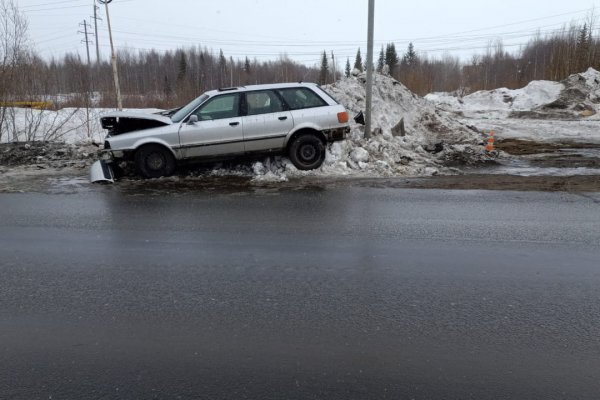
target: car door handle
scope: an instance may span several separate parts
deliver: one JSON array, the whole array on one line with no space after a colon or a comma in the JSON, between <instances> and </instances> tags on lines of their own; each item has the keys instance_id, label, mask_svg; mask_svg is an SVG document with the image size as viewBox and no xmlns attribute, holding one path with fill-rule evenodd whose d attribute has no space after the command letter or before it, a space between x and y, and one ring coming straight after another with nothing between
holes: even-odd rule
<instances>
[{"instance_id":1,"label":"car door handle","mask_svg":"<svg viewBox=\"0 0 600 400\"><path fill-rule=\"evenodd\" d=\"M282 121L287 119L289 117L285 116L280 116L278 119Z\"/></svg>"},{"instance_id":2,"label":"car door handle","mask_svg":"<svg viewBox=\"0 0 600 400\"><path fill-rule=\"evenodd\" d=\"M239 122L232 122L228 124L231 126L235 126L239 125Z\"/></svg>"}]
</instances>

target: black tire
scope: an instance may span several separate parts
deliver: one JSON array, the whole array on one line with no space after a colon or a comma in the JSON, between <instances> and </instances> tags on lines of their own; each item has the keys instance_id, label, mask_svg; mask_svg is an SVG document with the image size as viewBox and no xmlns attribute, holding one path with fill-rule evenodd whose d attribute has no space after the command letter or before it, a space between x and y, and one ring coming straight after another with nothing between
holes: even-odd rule
<instances>
[{"instance_id":1,"label":"black tire","mask_svg":"<svg viewBox=\"0 0 600 400\"><path fill-rule=\"evenodd\" d=\"M135 163L137 172L142 176L146 178L157 178L172 175L176 167L176 162L171 152L162 146L153 144L149 144L143 146L136 151L135 156Z\"/></svg>"},{"instance_id":2,"label":"black tire","mask_svg":"<svg viewBox=\"0 0 600 400\"><path fill-rule=\"evenodd\" d=\"M310 170L315 169L321 166L325 159L326 153L326 149L324 143L315 134L303 134L293 139L292 143L290 145L288 154L289 158L296 168L300 170Z\"/></svg>"}]
</instances>

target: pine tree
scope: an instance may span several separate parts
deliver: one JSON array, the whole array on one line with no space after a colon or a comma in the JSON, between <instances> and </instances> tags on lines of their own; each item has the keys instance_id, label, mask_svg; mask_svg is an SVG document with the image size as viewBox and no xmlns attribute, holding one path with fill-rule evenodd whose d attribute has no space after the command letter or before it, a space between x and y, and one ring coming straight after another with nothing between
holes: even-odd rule
<instances>
[{"instance_id":1,"label":"pine tree","mask_svg":"<svg viewBox=\"0 0 600 400\"><path fill-rule=\"evenodd\" d=\"M386 46L385 57L385 63L389 68L389 73L392 77L393 76L395 68L399 61L397 53L395 47L394 43L390 43Z\"/></svg>"},{"instance_id":2,"label":"pine tree","mask_svg":"<svg viewBox=\"0 0 600 400\"><path fill-rule=\"evenodd\" d=\"M187 74L187 62L185 52L182 51L180 55L178 67L177 82L178 84L182 82L185 78Z\"/></svg>"},{"instance_id":3,"label":"pine tree","mask_svg":"<svg viewBox=\"0 0 600 400\"><path fill-rule=\"evenodd\" d=\"M218 82L218 87L223 87L225 84L225 78L227 63L227 61L225 57L222 49L220 49L219 58Z\"/></svg>"},{"instance_id":4,"label":"pine tree","mask_svg":"<svg viewBox=\"0 0 600 400\"><path fill-rule=\"evenodd\" d=\"M378 60L377 65L377 72L381 73L383 69L383 67L386 62L385 54L384 53L384 49L383 45L382 45Z\"/></svg>"},{"instance_id":5,"label":"pine tree","mask_svg":"<svg viewBox=\"0 0 600 400\"><path fill-rule=\"evenodd\" d=\"M345 75L347 78L350 77L351 71L351 67L349 58L347 58L347 62L345 68Z\"/></svg>"},{"instance_id":6,"label":"pine tree","mask_svg":"<svg viewBox=\"0 0 600 400\"><path fill-rule=\"evenodd\" d=\"M362 72L364 71L363 67L363 63L361 55L360 49L359 47L356 56L354 65L354 69L357 69Z\"/></svg>"},{"instance_id":7,"label":"pine tree","mask_svg":"<svg viewBox=\"0 0 600 400\"><path fill-rule=\"evenodd\" d=\"M589 38L588 27L585 23L580 30L577 38L576 49L576 58L577 72L582 72L586 70L589 66L590 42Z\"/></svg>"},{"instance_id":8,"label":"pine tree","mask_svg":"<svg viewBox=\"0 0 600 400\"><path fill-rule=\"evenodd\" d=\"M321 67L319 77L319 84L323 85L327 83L328 77L328 68L329 70L326 51L324 51L322 56Z\"/></svg>"},{"instance_id":9,"label":"pine tree","mask_svg":"<svg viewBox=\"0 0 600 400\"><path fill-rule=\"evenodd\" d=\"M249 75L251 72L251 67L249 58L246 56L244 64L244 72Z\"/></svg>"},{"instance_id":10,"label":"pine tree","mask_svg":"<svg viewBox=\"0 0 600 400\"><path fill-rule=\"evenodd\" d=\"M407 51L404 55L402 60L402 64L409 67L415 66L418 62L418 57L414 49L414 47L413 42L409 43Z\"/></svg>"}]
</instances>

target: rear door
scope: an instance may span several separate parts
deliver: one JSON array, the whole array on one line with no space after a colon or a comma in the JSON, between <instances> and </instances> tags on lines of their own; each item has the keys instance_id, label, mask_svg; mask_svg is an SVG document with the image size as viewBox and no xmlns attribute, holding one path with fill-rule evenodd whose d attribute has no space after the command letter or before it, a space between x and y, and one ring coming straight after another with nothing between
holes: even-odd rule
<instances>
[{"instance_id":1,"label":"rear door","mask_svg":"<svg viewBox=\"0 0 600 400\"><path fill-rule=\"evenodd\" d=\"M208 100L192 114L198 116L198 122L191 124L187 122L189 117L182 123L179 133L180 144L184 158L203 157L240 154L244 152L242 119L240 113L241 94L237 93L229 93L216 96Z\"/></svg>"},{"instance_id":2,"label":"rear door","mask_svg":"<svg viewBox=\"0 0 600 400\"><path fill-rule=\"evenodd\" d=\"M243 118L245 152L255 152L273 150L280 150L283 146L287 134L292 130L294 123L291 112L285 109L282 101L278 95L273 90L263 90L259 91L245 92L245 108L246 114Z\"/></svg>"}]
</instances>

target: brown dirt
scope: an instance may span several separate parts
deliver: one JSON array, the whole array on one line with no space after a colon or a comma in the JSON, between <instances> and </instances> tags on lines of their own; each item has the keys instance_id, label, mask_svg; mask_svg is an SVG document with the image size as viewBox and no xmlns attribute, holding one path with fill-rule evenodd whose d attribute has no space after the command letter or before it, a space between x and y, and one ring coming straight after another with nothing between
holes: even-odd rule
<instances>
[{"instance_id":1,"label":"brown dirt","mask_svg":"<svg viewBox=\"0 0 600 400\"><path fill-rule=\"evenodd\" d=\"M600 149L600 144L569 141L557 142L539 142L517 139L506 139L496 142L496 148L498 149L512 155L528 155L546 153L555 153L563 149Z\"/></svg>"}]
</instances>

